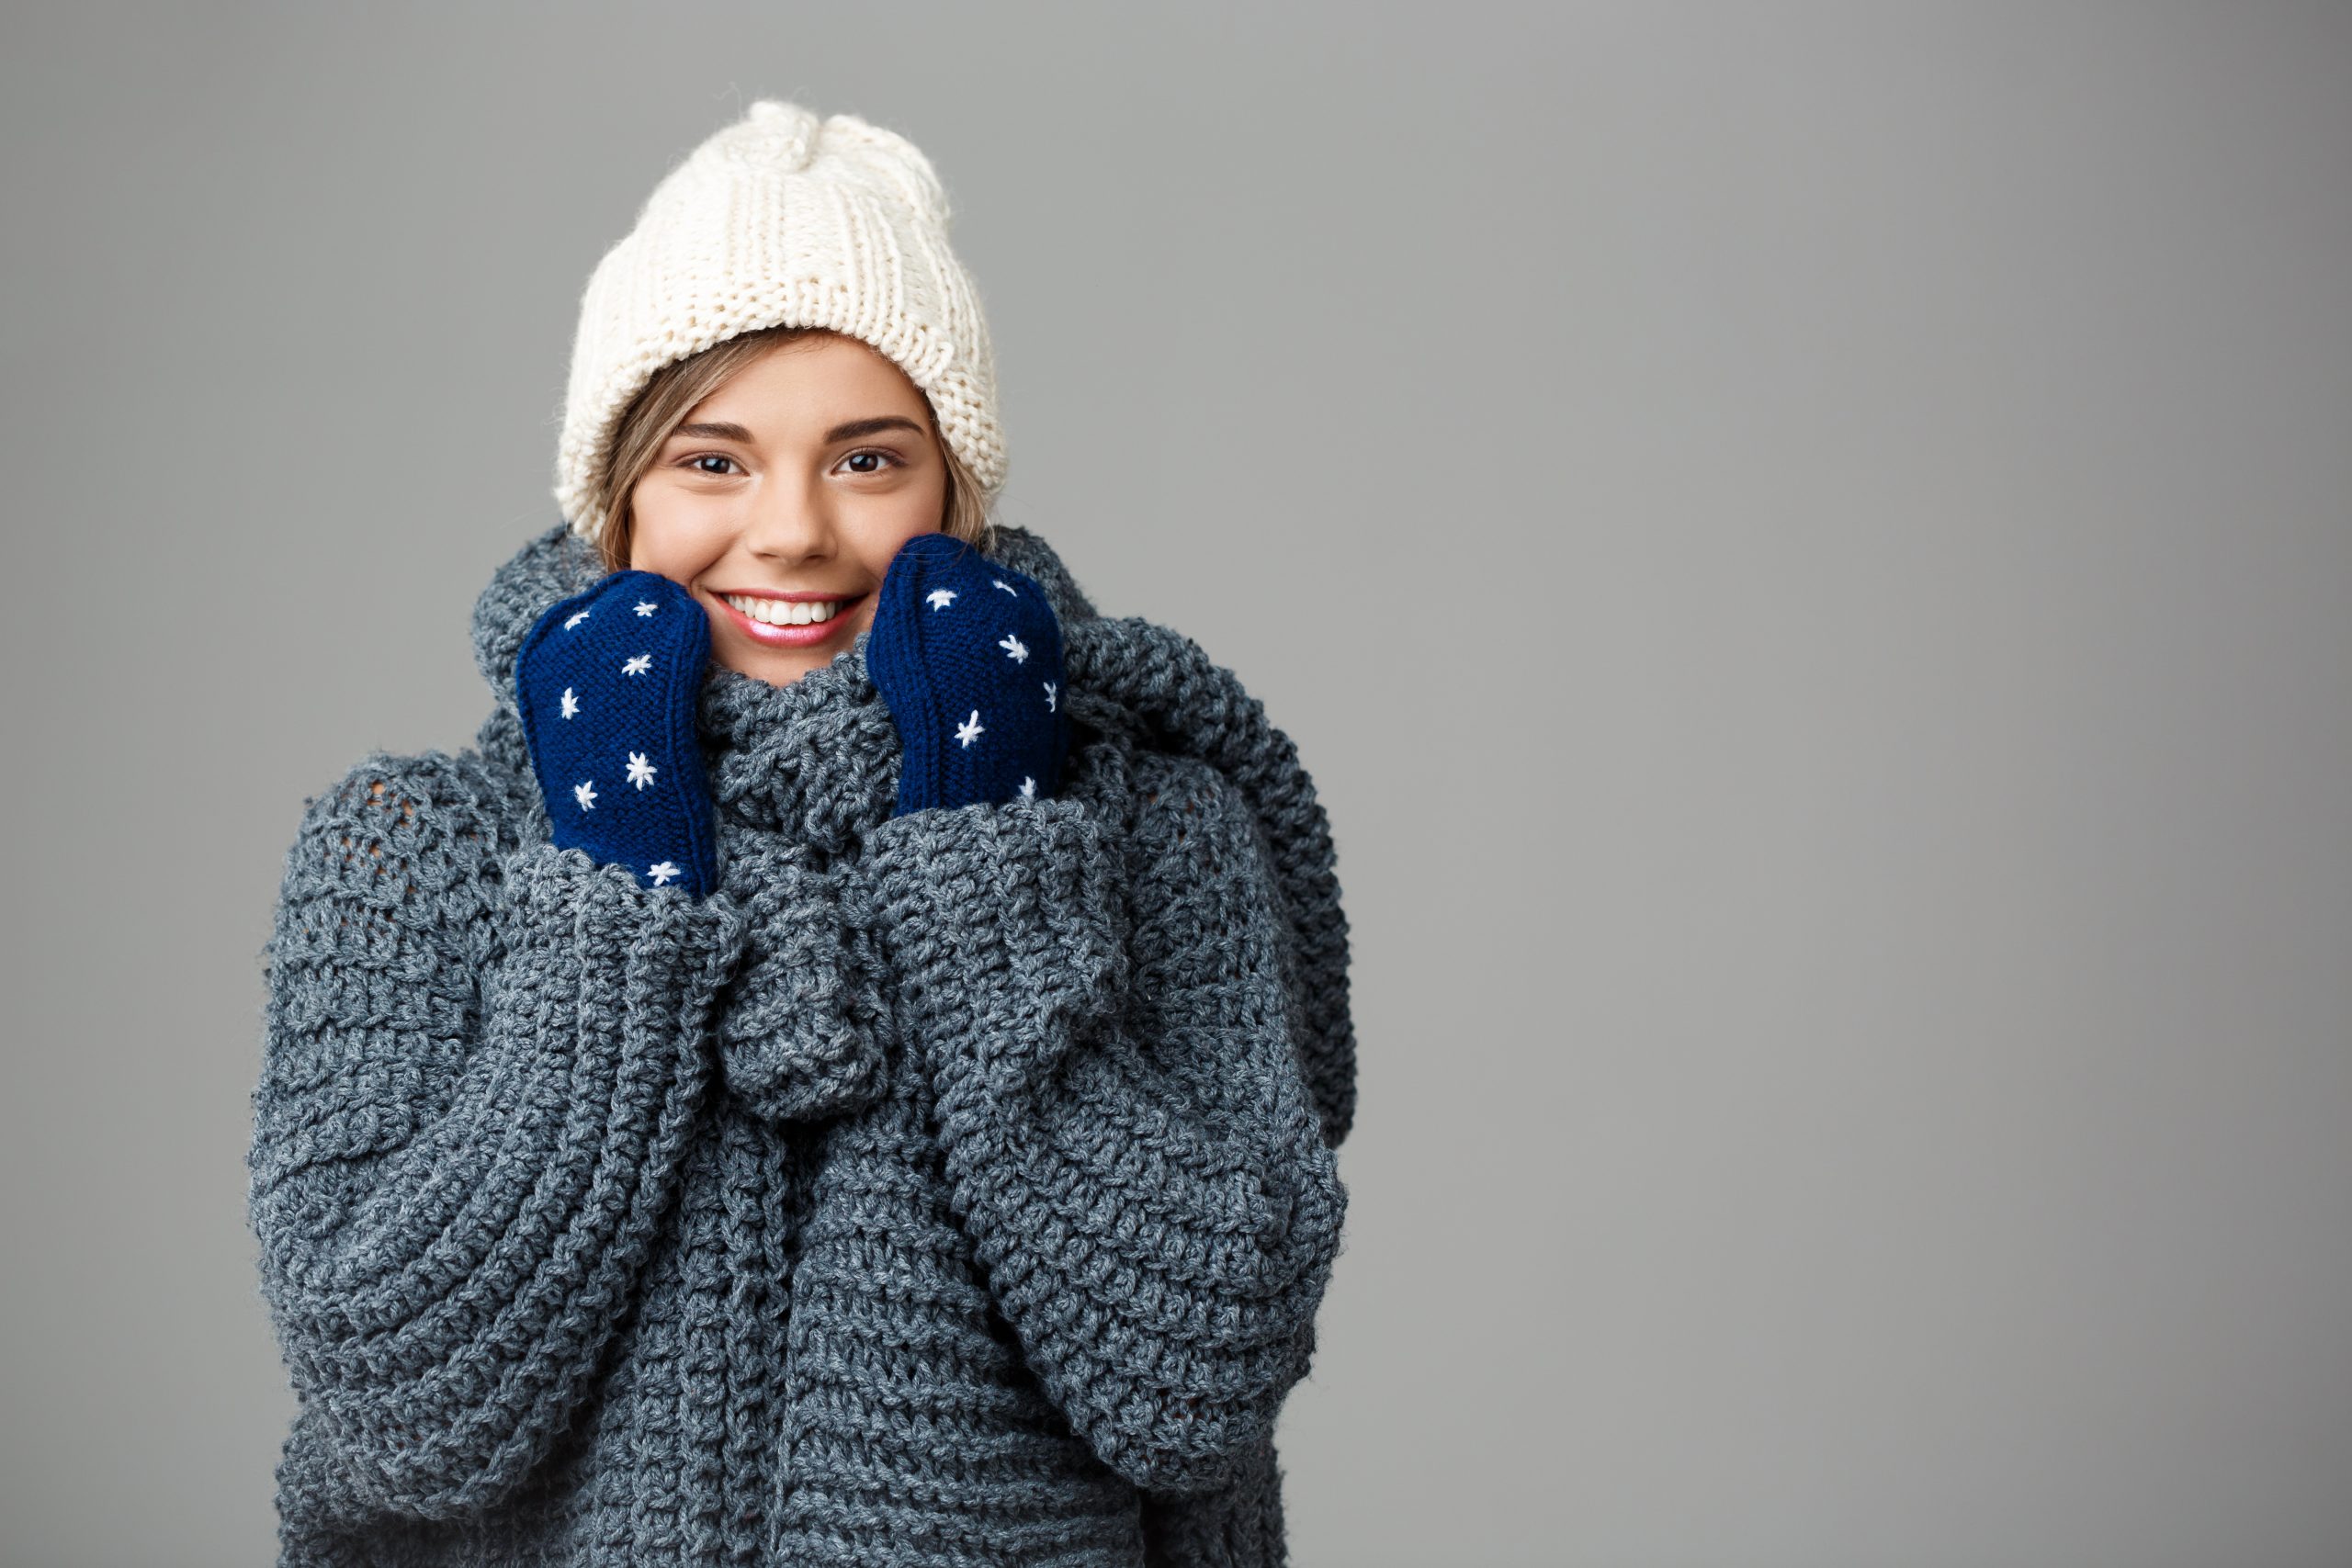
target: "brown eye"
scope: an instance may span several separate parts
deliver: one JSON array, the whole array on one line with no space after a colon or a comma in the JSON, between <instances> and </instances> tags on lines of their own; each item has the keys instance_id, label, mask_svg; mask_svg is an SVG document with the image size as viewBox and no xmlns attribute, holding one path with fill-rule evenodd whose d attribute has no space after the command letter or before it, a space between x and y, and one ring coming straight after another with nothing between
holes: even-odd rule
<instances>
[{"instance_id":1,"label":"brown eye","mask_svg":"<svg viewBox=\"0 0 2352 1568\"><path fill-rule=\"evenodd\" d=\"M695 466L697 472L712 474L716 477L728 477L712 469L702 468L698 465L709 462L727 464L732 464L734 460L730 457L717 454L702 454L688 459L688 465Z\"/></svg>"},{"instance_id":2,"label":"brown eye","mask_svg":"<svg viewBox=\"0 0 2352 1568\"><path fill-rule=\"evenodd\" d=\"M902 461L895 454L876 449L865 449L851 454L842 460L845 464L857 465L867 459L876 459L880 465L903 466ZM854 467L853 472L870 475L887 471L883 466Z\"/></svg>"}]
</instances>

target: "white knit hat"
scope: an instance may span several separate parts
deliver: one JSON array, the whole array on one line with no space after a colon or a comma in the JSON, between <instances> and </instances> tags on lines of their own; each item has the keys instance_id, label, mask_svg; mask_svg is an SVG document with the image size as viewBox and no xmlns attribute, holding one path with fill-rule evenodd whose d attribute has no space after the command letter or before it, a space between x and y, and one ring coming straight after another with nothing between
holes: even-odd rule
<instances>
[{"instance_id":1,"label":"white knit hat","mask_svg":"<svg viewBox=\"0 0 2352 1568\"><path fill-rule=\"evenodd\" d=\"M621 414L656 370L745 333L775 326L827 327L866 343L893 360L930 399L943 436L990 498L1001 488L1007 462L999 422L992 347L973 282L947 246L950 209L930 162L909 140L844 113L823 119L792 103L755 100L743 119L710 137L661 180L633 229L595 267L584 292L570 372L553 494L574 532L594 538L606 521L592 492Z\"/></svg>"}]
</instances>

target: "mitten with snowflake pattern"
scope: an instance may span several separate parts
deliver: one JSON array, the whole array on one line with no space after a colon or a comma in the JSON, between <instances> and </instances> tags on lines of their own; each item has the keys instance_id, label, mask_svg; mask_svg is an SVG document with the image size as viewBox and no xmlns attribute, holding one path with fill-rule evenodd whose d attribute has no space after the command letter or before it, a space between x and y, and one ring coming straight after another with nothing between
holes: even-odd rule
<instances>
[{"instance_id":1,"label":"mitten with snowflake pattern","mask_svg":"<svg viewBox=\"0 0 2352 1568\"><path fill-rule=\"evenodd\" d=\"M652 571L618 571L547 610L522 642L515 667L522 726L547 807L554 843L627 868L643 886L676 888L699 900L718 886L716 829L695 725L711 639L707 614L684 587Z\"/></svg>"},{"instance_id":2,"label":"mitten with snowflake pattern","mask_svg":"<svg viewBox=\"0 0 2352 1568\"><path fill-rule=\"evenodd\" d=\"M929 531L910 537L893 557L880 589L865 651L868 672L889 709L905 754L895 817L931 807L1050 797L1057 792L1070 734L1062 702L1063 650L1059 625L1042 586L1027 574L999 565L953 536Z\"/></svg>"}]
</instances>

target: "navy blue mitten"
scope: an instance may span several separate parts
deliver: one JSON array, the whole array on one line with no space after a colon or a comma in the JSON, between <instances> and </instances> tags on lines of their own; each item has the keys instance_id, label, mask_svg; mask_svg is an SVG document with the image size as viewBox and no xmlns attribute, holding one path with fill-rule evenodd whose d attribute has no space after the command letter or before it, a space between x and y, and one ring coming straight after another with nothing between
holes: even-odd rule
<instances>
[{"instance_id":1,"label":"navy blue mitten","mask_svg":"<svg viewBox=\"0 0 2352 1568\"><path fill-rule=\"evenodd\" d=\"M515 675L522 726L547 806L554 844L584 851L594 862L624 865L647 887L676 887L699 899L718 886L716 828L695 726L711 637L707 614L684 587L652 571L617 571L550 608L535 624L519 648Z\"/></svg>"},{"instance_id":2,"label":"navy blue mitten","mask_svg":"<svg viewBox=\"0 0 2352 1568\"><path fill-rule=\"evenodd\" d=\"M1070 731L1062 705L1063 649L1058 622L1040 584L1030 576L989 560L972 546L945 534L930 532L910 537L892 558L880 588L865 652L868 672L888 705L902 743L904 761L895 817L929 807L1046 797L1057 793Z\"/></svg>"}]
</instances>

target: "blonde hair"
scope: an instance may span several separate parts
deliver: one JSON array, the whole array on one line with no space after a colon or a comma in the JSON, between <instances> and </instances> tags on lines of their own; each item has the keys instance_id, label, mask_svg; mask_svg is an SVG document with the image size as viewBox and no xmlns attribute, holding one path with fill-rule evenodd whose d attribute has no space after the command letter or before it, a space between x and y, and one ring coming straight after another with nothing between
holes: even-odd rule
<instances>
[{"instance_id":1,"label":"blonde hair","mask_svg":"<svg viewBox=\"0 0 2352 1568\"><path fill-rule=\"evenodd\" d=\"M594 541L608 572L628 569L634 519L628 502L631 491L691 411L749 363L777 344L817 334L841 335L822 327L775 327L746 333L659 368L619 417L606 463L595 478L594 493L605 524ZM934 447L944 463L947 490L939 530L989 553L995 547L994 526L981 486L940 433L935 412L924 397Z\"/></svg>"}]
</instances>

